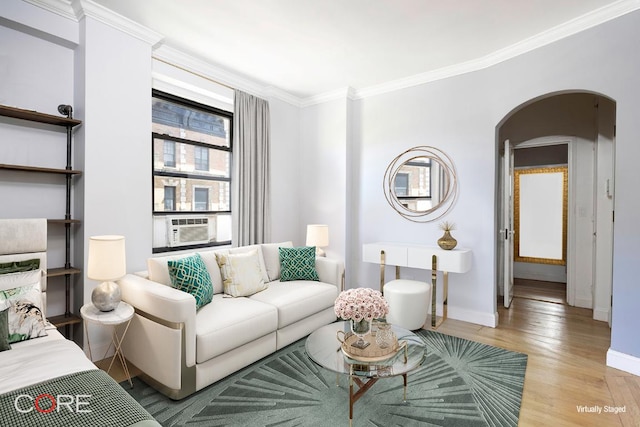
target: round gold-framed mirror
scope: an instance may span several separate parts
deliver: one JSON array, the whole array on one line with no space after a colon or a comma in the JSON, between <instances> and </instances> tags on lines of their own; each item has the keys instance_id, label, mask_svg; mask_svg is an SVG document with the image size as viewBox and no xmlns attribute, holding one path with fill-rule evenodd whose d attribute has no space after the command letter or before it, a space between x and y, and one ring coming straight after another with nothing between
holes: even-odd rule
<instances>
[{"instance_id":1,"label":"round gold-framed mirror","mask_svg":"<svg viewBox=\"0 0 640 427\"><path fill-rule=\"evenodd\" d=\"M383 188L386 200L400 215L409 220L416 222L430 222L438 219L450 211L457 199L458 182L455 166L448 155L435 147L427 146L418 146L409 149L397 156L388 166L384 175Z\"/></svg>"}]
</instances>

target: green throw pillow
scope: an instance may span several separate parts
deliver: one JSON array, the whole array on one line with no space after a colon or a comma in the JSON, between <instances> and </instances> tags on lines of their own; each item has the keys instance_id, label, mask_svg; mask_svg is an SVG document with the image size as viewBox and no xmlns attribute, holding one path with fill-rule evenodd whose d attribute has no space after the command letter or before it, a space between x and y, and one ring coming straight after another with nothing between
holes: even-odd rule
<instances>
[{"instance_id":1,"label":"green throw pillow","mask_svg":"<svg viewBox=\"0 0 640 427\"><path fill-rule=\"evenodd\" d=\"M171 281L173 287L193 295L196 301L196 307L198 309L211 302L213 297L213 286L210 276L200 255L196 253L195 255L176 260L168 260L168 268Z\"/></svg>"},{"instance_id":2,"label":"green throw pillow","mask_svg":"<svg viewBox=\"0 0 640 427\"><path fill-rule=\"evenodd\" d=\"M280 278L280 282L298 280L303 280L320 281L315 266L315 257L316 247L298 247L294 248L280 247L279 252L281 267Z\"/></svg>"},{"instance_id":3,"label":"green throw pillow","mask_svg":"<svg viewBox=\"0 0 640 427\"><path fill-rule=\"evenodd\" d=\"M0 352L11 349L9 342L8 314L8 308L0 311Z\"/></svg>"},{"instance_id":4,"label":"green throw pillow","mask_svg":"<svg viewBox=\"0 0 640 427\"><path fill-rule=\"evenodd\" d=\"M21 261L17 261L5 263L0 263L0 274L5 274L18 272L22 272L36 270L40 268L40 259L34 258L36 259L32 259Z\"/></svg>"}]
</instances>

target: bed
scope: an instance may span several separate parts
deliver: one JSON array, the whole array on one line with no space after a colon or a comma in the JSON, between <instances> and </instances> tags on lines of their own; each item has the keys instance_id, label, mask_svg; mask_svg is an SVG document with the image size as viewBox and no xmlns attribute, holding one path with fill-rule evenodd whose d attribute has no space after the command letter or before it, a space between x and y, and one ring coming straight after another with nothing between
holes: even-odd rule
<instances>
[{"instance_id":1,"label":"bed","mask_svg":"<svg viewBox=\"0 0 640 427\"><path fill-rule=\"evenodd\" d=\"M46 321L46 278L42 273L46 268L46 219L22 219L18 220L0 220L0 404L1 424L14 427L25 426L116 426L159 427L159 423L105 372L98 369L86 356L82 349L73 342L65 339L56 329Z\"/></svg>"}]
</instances>

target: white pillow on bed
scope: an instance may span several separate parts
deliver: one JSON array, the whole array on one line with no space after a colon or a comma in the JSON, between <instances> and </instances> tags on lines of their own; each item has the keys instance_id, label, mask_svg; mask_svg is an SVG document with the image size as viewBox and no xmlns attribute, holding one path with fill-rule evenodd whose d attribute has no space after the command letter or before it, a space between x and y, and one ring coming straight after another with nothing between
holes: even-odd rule
<instances>
[{"instance_id":1,"label":"white pillow on bed","mask_svg":"<svg viewBox=\"0 0 640 427\"><path fill-rule=\"evenodd\" d=\"M45 328L46 324L42 311L42 294L40 284L43 270L35 270L31 271L5 274L0 276L0 309L10 308L8 315L9 333L9 343L16 342L47 335Z\"/></svg>"}]
</instances>

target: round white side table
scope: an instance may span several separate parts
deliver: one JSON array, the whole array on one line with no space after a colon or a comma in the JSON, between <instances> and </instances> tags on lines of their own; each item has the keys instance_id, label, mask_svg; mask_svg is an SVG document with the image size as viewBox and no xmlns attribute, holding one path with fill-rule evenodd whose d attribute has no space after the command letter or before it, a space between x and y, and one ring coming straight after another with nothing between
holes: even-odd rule
<instances>
[{"instance_id":1,"label":"round white side table","mask_svg":"<svg viewBox=\"0 0 640 427\"><path fill-rule=\"evenodd\" d=\"M91 303L86 304L80 308L81 317L85 320L85 334L90 358L93 363L93 360L89 338L88 325L89 322L112 327L112 340L103 357L105 358L112 346L114 349L114 354L112 359L106 372L109 373L117 357L119 359L123 369L131 388L133 388L133 384L131 378L121 347L134 314L134 308L129 304L125 302L120 302L118 306L113 310L108 312L103 312L98 309ZM125 324L122 334L118 336L118 325Z\"/></svg>"}]
</instances>

